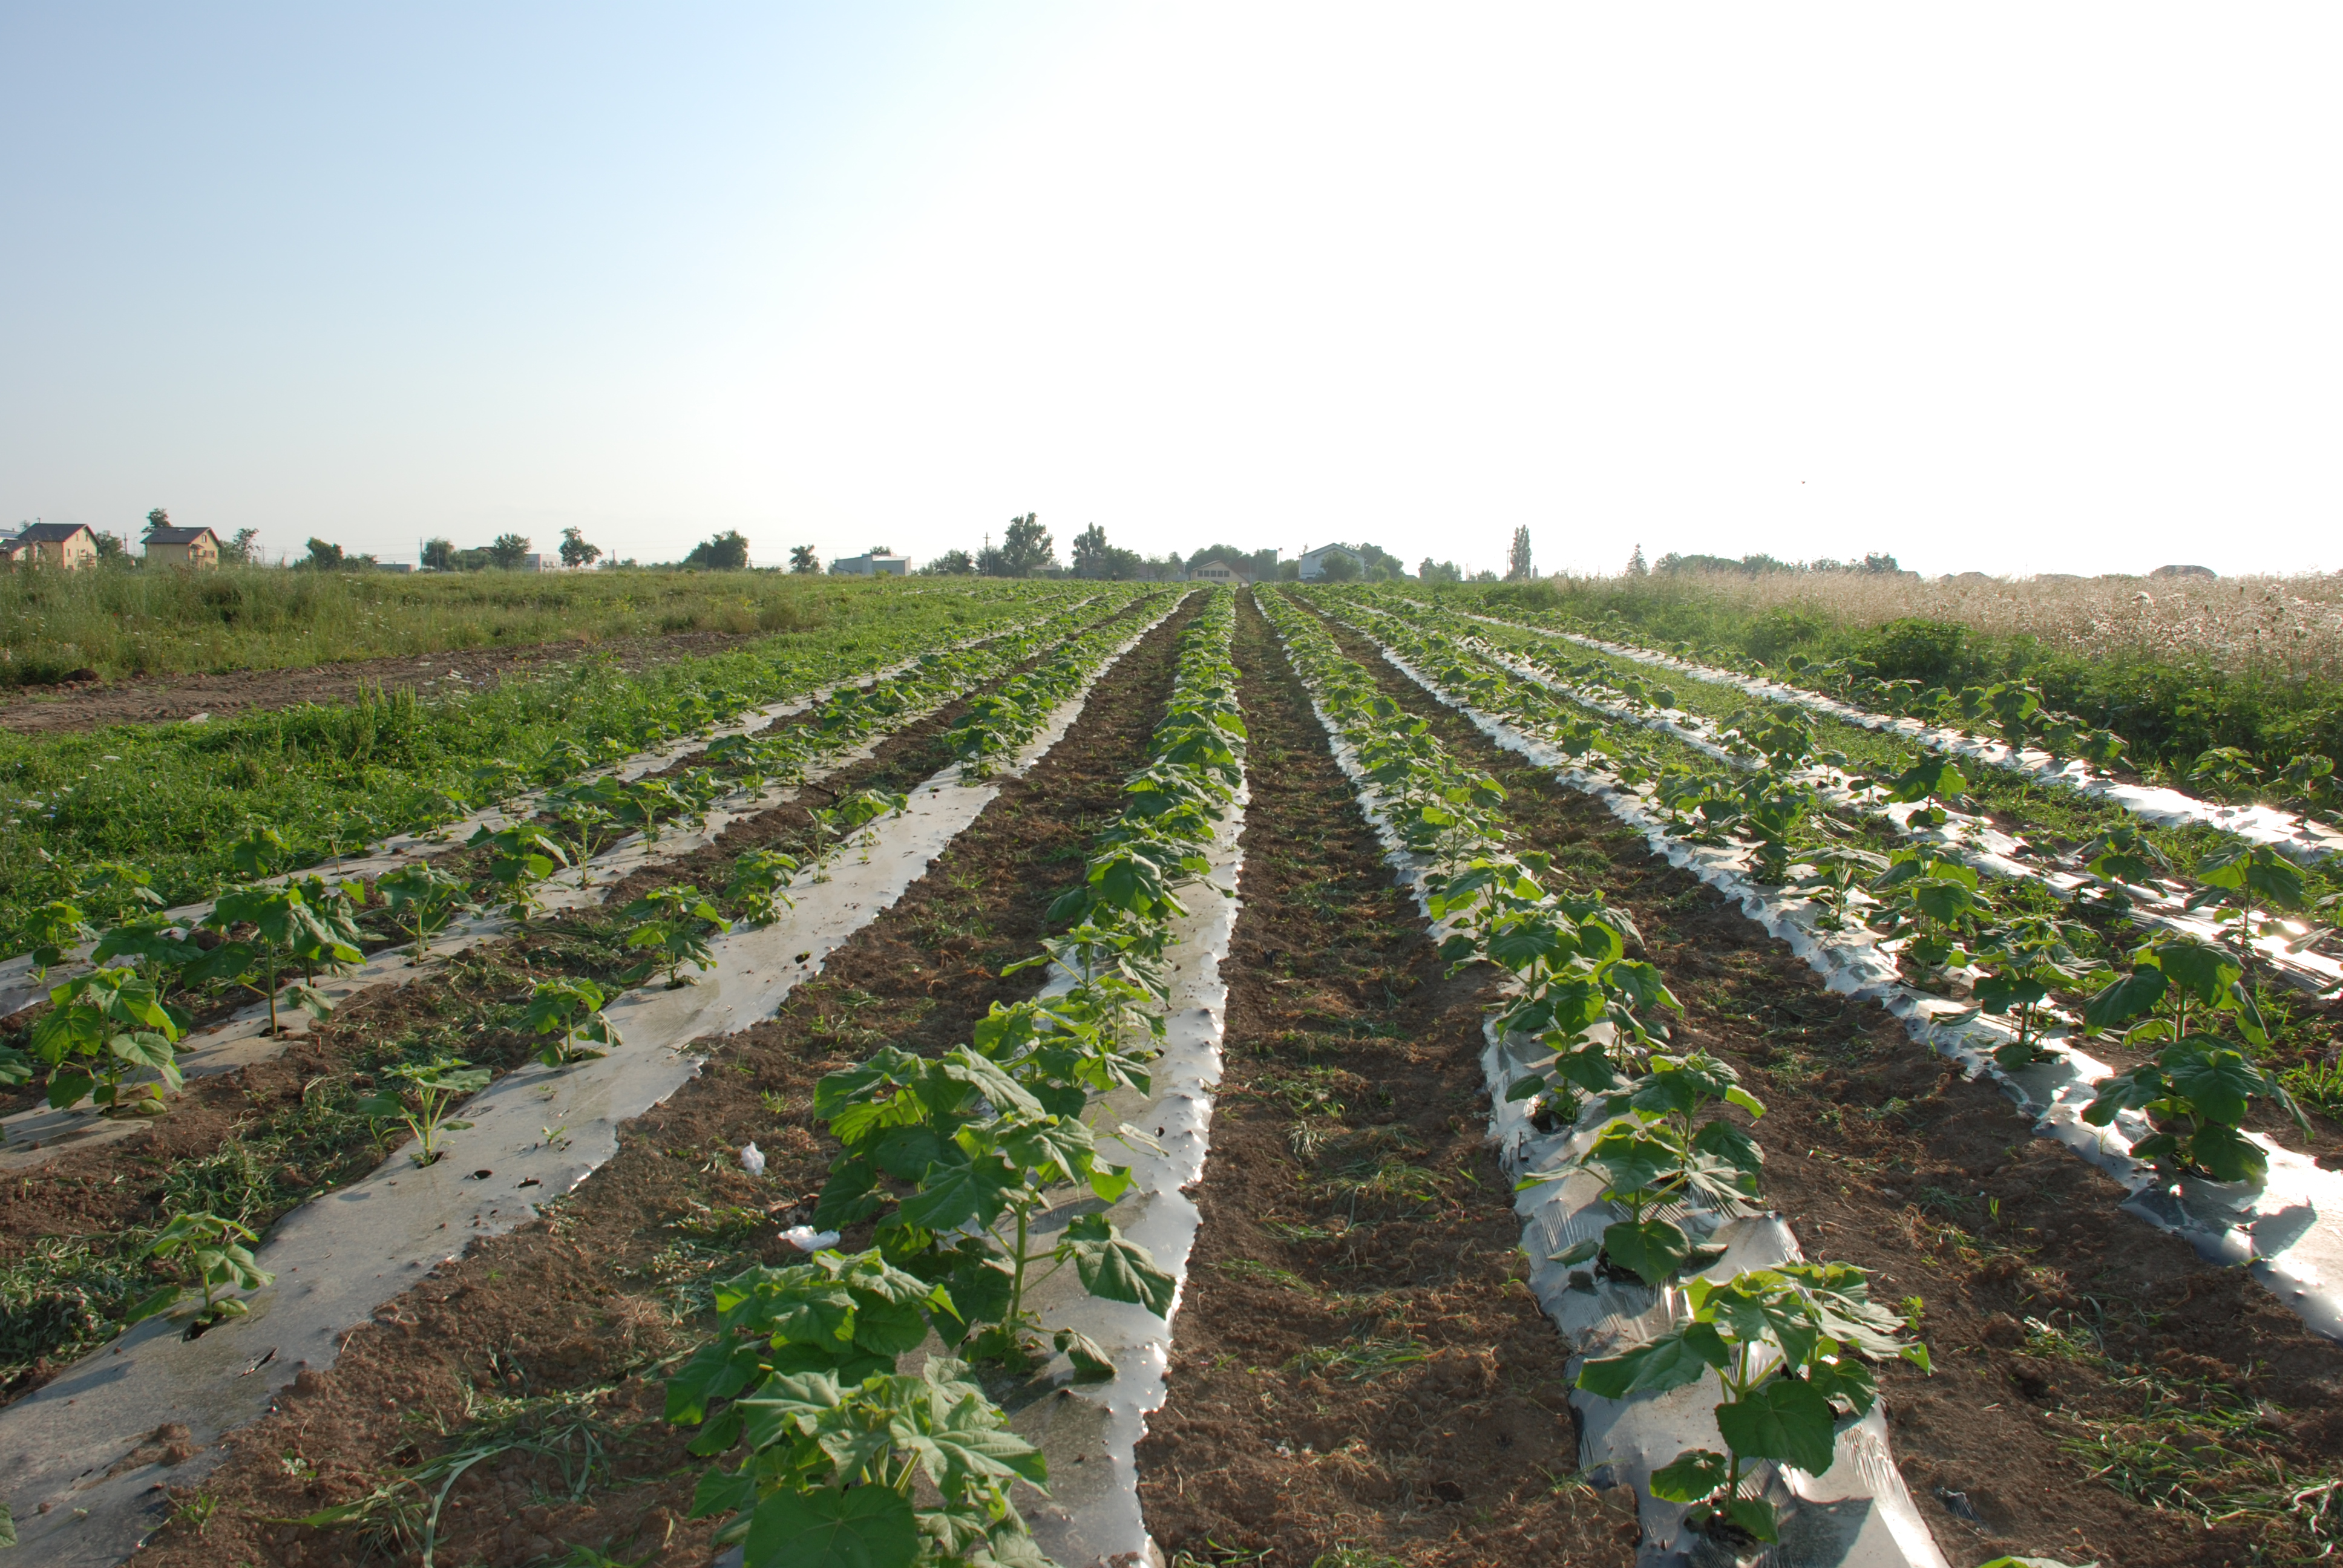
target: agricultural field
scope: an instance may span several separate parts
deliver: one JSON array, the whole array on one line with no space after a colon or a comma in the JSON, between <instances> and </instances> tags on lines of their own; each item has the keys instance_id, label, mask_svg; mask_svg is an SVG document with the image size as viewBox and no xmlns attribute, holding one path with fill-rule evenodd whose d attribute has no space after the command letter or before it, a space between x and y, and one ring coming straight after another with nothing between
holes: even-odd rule
<instances>
[{"instance_id":1,"label":"agricultural field","mask_svg":"<svg viewBox=\"0 0 2343 1568\"><path fill-rule=\"evenodd\" d=\"M25 1563L872 1564L2250 1564L2327 1561L2343 1540L2343 1012L2342 851L2312 730L2188 760L2034 667L1960 667L1931 683L1819 634L1785 651L1508 588L941 580L788 591L679 646L532 656L482 679L283 689L214 719L22 729L0 739L0 1502ZM229 666L308 664L290 631L206 656ZM316 658L447 656L447 642L332 646ZM605 638L657 638L644 607L610 607Z\"/></svg>"}]
</instances>

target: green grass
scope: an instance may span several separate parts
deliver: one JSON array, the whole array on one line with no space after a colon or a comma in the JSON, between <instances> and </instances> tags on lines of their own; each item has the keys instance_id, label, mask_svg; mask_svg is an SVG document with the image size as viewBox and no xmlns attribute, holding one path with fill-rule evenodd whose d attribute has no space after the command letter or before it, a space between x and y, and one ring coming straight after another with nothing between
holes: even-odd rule
<instances>
[{"instance_id":1,"label":"green grass","mask_svg":"<svg viewBox=\"0 0 2343 1568\"><path fill-rule=\"evenodd\" d=\"M1019 585L979 579L869 580L770 573L649 570L544 574L494 571L456 574L318 573L253 566L197 573L120 567L68 572L0 569L0 687L50 681L85 667L108 678L180 672L303 668L327 662L546 643L577 643L690 632L820 634L850 630L906 601L933 595L980 601L1015 596Z\"/></svg>"},{"instance_id":2,"label":"green grass","mask_svg":"<svg viewBox=\"0 0 2343 1568\"><path fill-rule=\"evenodd\" d=\"M446 793L464 789L472 769L495 759L532 772L558 741L577 741L591 755L623 755L700 729L712 719L807 690L958 638L1003 630L1035 619L1038 600L1062 601L1070 588L990 586L972 593L888 590L853 598L852 614L817 632L780 633L733 652L676 658L631 673L591 654L488 691L422 699L407 691L373 694L353 703L251 712L200 725L141 726L36 736L0 734L0 932L15 933L29 909L72 894L78 872L96 861L126 860L146 869L166 903L183 903L215 893L231 871L227 848L250 824L276 825L305 864L453 816ZM88 908L100 920L125 911Z\"/></svg>"}]
</instances>

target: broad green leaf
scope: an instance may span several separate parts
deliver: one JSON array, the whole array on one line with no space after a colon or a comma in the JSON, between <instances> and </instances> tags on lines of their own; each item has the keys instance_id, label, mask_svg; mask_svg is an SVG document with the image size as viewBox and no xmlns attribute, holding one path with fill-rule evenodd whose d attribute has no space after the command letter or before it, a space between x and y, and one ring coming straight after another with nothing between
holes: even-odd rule
<instances>
[{"instance_id":1,"label":"broad green leaf","mask_svg":"<svg viewBox=\"0 0 2343 1568\"><path fill-rule=\"evenodd\" d=\"M2264 1087L2262 1076L2237 1050L2191 1039L2176 1044L2164 1053L2163 1064L2176 1090L2192 1101L2200 1115L2233 1126L2242 1121L2251 1097Z\"/></svg>"},{"instance_id":2,"label":"broad green leaf","mask_svg":"<svg viewBox=\"0 0 2343 1568\"><path fill-rule=\"evenodd\" d=\"M912 1505L907 1497L889 1487L864 1485L840 1491L827 1487L776 1493L758 1503L745 1542L744 1568L911 1568L919 1553L919 1533Z\"/></svg>"},{"instance_id":3,"label":"broad green leaf","mask_svg":"<svg viewBox=\"0 0 2343 1568\"><path fill-rule=\"evenodd\" d=\"M1773 1543L1778 1541L1778 1523L1774 1504L1763 1499L1736 1498L1726 1502L1723 1511L1727 1518L1761 1542Z\"/></svg>"},{"instance_id":4,"label":"broad green leaf","mask_svg":"<svg viewBox=\"0 0 2343 1568\"><path fill-rule=\"evenodd\" d=\"M2171 982L2197 1001L2207 1006L2219 1005L2231 983L2238 979L2242 971L2229 955L2217 948L2191 941L2176 940L2157 945L2155 954L2157 964Z\"/></svg>"},{"instance_id":5,"label":"broad green leaf","mask_svg":"<svg viewBox=\"0 0 2343 1568\"><path fill-rule=\"evenodd\" d=\"M1079 1217L1068 1227L1063 1248L1072 1255L1081 1283L1094 1294L1103 1299L1140 1303L1160 1317L1167 1315L1178 1285L1173 1277L1156 1266L1148 1250L1124 1238L1100 1213Z\"/></svg>"},{"instance_id":6,"label":"broad green leaf","mask_svg":"<svg viewBox=\"0 0 2343 1568\"><path fill-rule=\"evenodd\" d=\"M2187 1143L2188 1158L2221 1181L2260 1183L2267 1176L2268 1156L2262 1148L2232 1126L2215 1123L2199 1130Z\"/></svg>"},{"instance_id":7,"label":"broad green leaf","mask_svg":"<svg viewBox=\"0 0 2343 1568\"><path fill-rule=\"evenodd\" d=\"M2168 982L2162 970L2144 963L2129 975L2105 988L2090 1000L2085 1009L2084 1020L2087 1029L2095 1031L2109 1028L2150 1011L2163 997Z\"/></svg>"},{"instance_id":8,"label":"broad green leaf","mask_svg":"<svg viewBox=\"0 0 2343 1568\"><path fill-rule=\"evenodd\" d=\"M1622 1221L1607 1226L1604 1233L1604 1251L1613 1264L1630 1271L1654 1288L1664 1285L1682 1264L1691 1246L1688 1239L1679 1228L1664 1220L1649 1220L1639 1223Z\"/></svg>"},{"instance_id":9,"label":"broad green leaf","mask_svg":"<svg viewBox=\"0 0 2343 1568\"><path fill-rule=\"evenodd\" d=\"M1582 1366L1576 1386L1606 1398L1625 1399L1637 1392L1662 1392L1694 1383L1712 1369L1725 1365L1729 1352L1713 1328L1694 1322L1614 1357L1587 1360Z\"/></svg>"},{"instance_id":10,"label":"broad green leaf","mask_svg":"<svg viewBox=\"0 0 2343 1568\"><path fill-rule=\"evenodd\" d=\"M1689 1503L1703 1501L1723 1484L1729 1472L1728 1457L1705 1449L1693 1449L1681 1453L1674 1462L1654 1472L1649 1482L1653 1496L1664 1500Z\"/></svg>"},{"instance_id":11,"label":"broad green leaf","mask_svg":"<svg viewBox=\"0 0 2343 1568\"><path fill-rule=\"evenodd\" d=\"M995 1156L966 1163L934 1163L924 1175L919 1191L902 1201L900 1211L905 1222L937 1232L952 1231L971 1221L987 1225L1001 1212L1013 1182L1009 1172Z\"/></svg>"},{"instance_id":12,"label":"broad green leaf","mask_svg":"<svg viewBox=\"0 0 2343 1568\"><path fill-rule=\"evenodd\" d=\"M1735 1451L1745 1458L1769 1458L1785 1462L1815 1476L1825 1473L1834 1462L1835 1418L1827 1400L1808 1382L1781 1375L1768 1379L1739 1401L1719 1405L1715 1412L1720 1432Z\"/></svg>"}]
</instances>

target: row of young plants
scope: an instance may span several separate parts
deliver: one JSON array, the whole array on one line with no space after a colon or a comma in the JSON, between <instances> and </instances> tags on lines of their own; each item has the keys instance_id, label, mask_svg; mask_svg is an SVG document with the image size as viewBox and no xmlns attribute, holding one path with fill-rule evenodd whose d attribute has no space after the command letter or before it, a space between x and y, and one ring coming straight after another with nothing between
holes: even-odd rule
<instances>
[{"instance_id":1,"label":"row of young plants","mask_svg":"<svg viewBox=\"0 0 2343 1568\"><path fill-rule=\"evenodd\" d=\"M1596 723L1624 719L1604 729L1608 744L1631 754L1624 765L1634 769L1649 759L1659 779L1658 797L1676 820L1696 812L1706 827L1738 816L1759 839L1761 876L1772 882L1793 837L1825 854L1834 848L1833 818L1818 814L1807 824L1804 809L1851 809L2010 879L2033 879L2061 889L2079 879L2043 865L2031 844L1999 831L1969 792L1976 785L1956 759L1940 753L1880 744L1876 737L1785 704L1674 709L1679 693L1629 678L1624 689L1604 685L1602 671L1554 659L1550 648L1488 644L1474 622L1412 606L1400 617L1353 605L1388 636L1434 634L1477 666L1517 675L1526 664L1534 680L1552 687ZM2328 921L2343 903L2343 889L2324 870L2295 865L2275 848L2204 828L2179 833L2144 828L2122 811L2105 806L2096 811L2061 812L2051 831L2072 834L2088 895L2129 910L2137 893L2143 917L2192 925L2194 912L2210 905L2258 944L2265 964L2309 990L2328 989L2338 978L2338 965L2315 950L2337 935ZM1665 758L1633 757L1637 728L1655 735ZM2027 789L2026 801L2039 808L2045 798ZM1988 779L2005 776L1989 768L1976 770Z\"/></svg>"},{"instance_id":2,"label":"row of young plants","mask_svg":"<svg viewBox=\"0 0 2343 1568\"><path fill-rule=\"evenodd\" d=\"M813 1111L840 1144L812 1223L835 1231L871 1225L870 1245L852 1252L824 1249L799 1265L752 1269L718 1289L720 1331L669 1382L668 1418L701 1428L689 1448L710 1463L696 1493L695 1515L731 1514L717 1539L743 1544L747 1568L814 1561L901 1565L1045 1563L1011 1495L1016 1481L1046 1485L1044 1455L1011 1432L977 1369L1024 1372L1054 1348L1081 1379L1113 1375L1107 1352L1070 1330L1044 1341L1028 1299L1043 1277L1070 1266L1090 1293L1168 1317L1176 1281L1097 1211L1049 1229L1038 1221L1082 1196L1111 1206L1131 1187L1131 1169L1110 1158L1111 1144L1152 1145L1102 1104L1117 1090L1148 1092L1170 993L1165 967L1184 888L1208 873L1208 851L1242 785L1244 734L1230 655L1233 596L1217 589L1182 636L1172 694L1143 766L1125 780L1125 809L1091 841L1081 879L1050 907L1055 934L1006 972L1044 969L1053 980L1035 999L991 1009L963 1045L930 1059L891 1047L819 1083ZM912 1374L896 1365L932 1334L946 1347ZM1031 709L1004 702L998 723L1028 724ZM990 739L963 754L995 759L1005 753Z\"/></svg>"},{"instance_id":3,"label":"row of young plants","mask_svg":"<svg viewBox=\"0 0 2343 1568\"><path fill-rule=\"evenodd\" d=\"M866 618L816 636L786 635L724 655L682 657L632 671L595 655L484 690L424 698L408 689L370 691L351 703L254 712L200 722L35 737L0 733L0 949L17 953L37 944L15 938L44 904L74 900L92 866L135 861L166 905L186 905L217 891L238 875L226 850L250 820L267 820L284 834L293 864L314 865L398 833L427 831L493 799L498 782L509 776L568 779L826 683L852 679L900 660L1028 625L1079 599L1114 607L1132 595L1111 585L1053 583L869 601Z\"/></svg>"},{"instance_id":4,"label":"row of young plants","mask_svg":"<svg viewBox=\"0 0 2343 1568\"><path fill-rule=\"evenodd\" d=\"M1383 608L1487 647L1515 664L1526 664L1604 707L1624 710L1645 724L1715 729L1734 727L1750 710L1778 713L1812 730L1821 747L1844 755L1855 769L1879 778L1907 776L1925 766L1950 768L1976 822L2042 840L2080 846L2127 829L2170 866L2188 865L2268 840L2284 820L2266 813L2251 837L2215 820L2216 809L2201 806L2197 820L2173 821L2160 808L2145 819L2123 800L2081 787L2045 787L2045 769L1981 744L1956 747L1826 701L1782 701L1795 689L1735 678L1724 672L1678 665L1674 685L1664 684L1653 667L1615 652L1483 618L1466 618L1396 595L1378 597ZM2008 687L1966 689L1955 704L1982 722L1998 708L1995 721L2008 746L2040 740L2038 693ZM2300 866L2312 908L2325 915L2343 906L2343 879L2325 855L2296 836L2274 846ZM2332 934L2311 930L2302 941L2333 940ZM2168 792L2157 798L2166 805L2186 799ZM2207 769L2224 766L2220 758L2207 754Z\"/></svg>"},{"instance_id":5,"label":"row of young plants","mask_svg":"<svg viewBox=\"0 0 2343 1568\"><path fill-rule=\"evenodd\" d=\"M1623 664L1641 661L1606 653L1600 644L1631 648L1644 659L1674 659L1675 670L1694 681L1721 686L1736 676L1787 688L1800 701L1822 697L1877 721L1898 718L2008 748L2011 759L2029 749L2045 754L2059 768L2081 761L2105 774L2131 766L2130 747L2120 735L2057 709L2039 684L2020 679L1949 686L1884 676L1875 664L1857 657L1819 661L1793 652L1777 672L1750 656L1695 650L1688 643L1660 649L1621 641L1619 628L1559 625L1554 618L1484 605L1488 618L1570 638L1599 658ZM2261 761L2240 747L2205 748L2187 767L2175 769L2176 779L2217 801L2281 805L2332 824L2343 819L2343 783L2332 758L2313 750L2296 750L2284 761ZM2143 769L2163 783L2165 769L2147 763Z\"/></svg>"},{"instance_id":6,"label":"row of young plants","mask_svg":"<svg viewBox=\"0 0 2343 1568\"><path fill-rule=\"evenodd\" d=\"M1905 982L2007 1023L1992 1058L2006 1072L2059 1060L2064 1039L2110 1037L2148 1060L2098 1081L2083 1120L2098 1128L2136 1111L2150 1124L2131 1152L2167 1176L2258 1183L2268 1174L2268 1149L2244 1130L2258 1097L2310 1131L2285 1080L2260 1060L2292 1012L2266 954L2256 948L2284 919L2313 913L2301 869L2267 846L2232 842L2198 861L2186 910L2210 918L2211 928L2132 930L2136 896L2173 870L2136 826L2113 824L2080 852L2087 876L2064 898L2042 879L1991 879L1942 842L1865 848L1865 825L1836 811L1902 804L1906 831L1941 829L1960 799L1965 781L1949 758L1929 754L1892 779L1850 776L1844 756L1820 749L1801 712L1781 708L1746 711L1715 741L1737 769L1633 723L1611 723L1595 699L1574 699L1460 645L1473 638L1369 611L1362 622L1444 694L1550 744L1655 807L1669 835L1685 842L1746 849L1750 878L1813 900L1821 930L1866 937L1895 961Z\"/></svg>"},{"instance_id":7,"label":"row of young plants","mask_svg":"<svg viewBox=\"0 0 2343 1568\"><path fill-rule=\"evenodd\" d=\"M1548 856L1507 848L1499 782L1463 763L1344 653L1319 620L1276 595L1261 599L1328 727L1353 752L1374 810L1401 845L1422 862L1428 915L1449 929L1440 950L1455 966L1489 961L1513 980L1492 1020L1500 1038L1527 1048L1532 1067L1506 1091L1544 1132L1574 1126L1591 1136L1584 1155L1563 1168L1526 1173L1523 1188L1591 1173L1615 1218L1594 1238L1551 1261L1588 1266L1589 1276L1642 1285L1667 1321L1664 1330L1618 1353L1587 1356L1575 1380L1584 1393L1626 1402L1715 1379L1723 1397L1712 1409L1725 1452L1685 1447L1648 1477L1654 1496L1690 1505L1687 1523L1728 1544L1777 1540L1780 1522L1762 1486L1767 1461L1822 1475L1834 1465L1839 1423L1865 1414L1878 1399L1870 1361L1896 1355L1928 1366L1904 1315L1871 1299L1865 1273L1850 1264L1794 1261L1711 1279L1725 1248L1709 1240L1721 1223L1761 1210L1762 1151L1723 1108L1765 1113L1728 1065L1702 1052L1671 1052L1664 1012L1680 1009L1655 967L1628 955L1642 940L1631 919L1596 898L1557 887Z\"/></svg>"},{"instance_id":8,"label":"row of young plants","mask_svg":"<svg viewBox=\"0 0 2343 1568\"><path fill-rule=\"evenodd\" d=\"M541 1041L538 1056L551 1067L593 1059L622 1042L602 1012L608 1000L663 971L671 986L712 961L711 940L739 920L769 922L789 907L791 882L823 876L826 861L872 819L906 803L900 793L865 789L816 811L802 859L766 847L735 857L727 890L714 899L689 886L660 888L632 902L612 921L595 912L564 923L553 940L599 974L533 975L523 1017L510 1020ZM269 1283L249 1251L260 1228L290 1205L248 1193L224 1212L166 1201L167 1225L90 1252L78 1274L39 1266L0 1282L0 1310L10 1362L69 1352L196 1294L191 1329L199 1332L246 1310L236 1292ZM1054 640L1046 627L977 655L935 656L885 687L844 690L806 717L802 736L747 737L719 759L731 790L803 775L804 769L940 706L977 676L996 674ZM34 1030L36 1050L52 1044L47 1032L72 1030L110 1063L118 1081L97 1086L102 1102L125 1111L161 1108L161 1083L122 1093L117 1076L143 1054L176 1086L167 1050L185 1008L159 997L145 970L167 960L148 951L135 969L105 969L59 988L60 1003ZM384 1131L402 1125L415 1136L411 1156L418 1165L437 1161L444 1134L462 1129L460 1103L490 1082L489 1068L437 1049L371 1061L365 1091L304 1098L297 1121L364 1128L367 1144L384 1152ZM415 882L385 909L407 921L400 935L421 943L437 930L446 908L417 909L430 877L466 909L493 899L527 926L536 914L535 885L564 850L558 839L526 839L543 827L531 822L495 836L485 878L474 887L426 865L398 874ZM348 960L356 888L309 889L307 878L283 889L246 891L297 896L277 909L286 929L240 931L245 946L273 940L287 964L304 955L319 967ZM1131 634L1129 622L1093 628L1076 641L1091 670ZM51 1072L51 1097L62 1100L75 1088L71 1063ZM149 1292L129 1294L132 1279L175 1276ZM241 853L257 872L266 847L247 842ZM508 862L528 859L548 863L516 870ZM318 950L326 940L339 940L343 951ZM307 927L332 922L326 939ZM223 900L231 915L254 911Z\"/></svg>"},{"instance_id":9,"label":"row of young plants","mask_svg":"<svg viewBox=\"0 0 2343 1568\"><path fill-rule=\"evenodd\" d=\"M475 880L423 859L367 883L312 875L276 879L291 849L274 827L263 827L228 846L229 863L251 880L223 894L193 922L167 914L143 868L105 863L86 873L79 895L89 904L136 911L99 935L77 905L56 900L43 910L35 962L45 967L90 940L96 969L58 984L23 1048L0 1043L0 1084L21 1084L45 1071L48 1104L61 1110L89 1101L105 1114L155 1114L166 1109L194 1016L247 994L265 1001L273 1035L280 1003L297 1006L322 1021L333 1007L317 980L363 963L366 949L396 938L423 962L430 942L462 917L497 909L525 932L558 872L575 867L588 887L594 862L630 835L652 843L673 824L702 825L712 804L802 781L809 772L1061 643L1044 667L1053 688L1093 666L1126 632L1111 619L1068 640L1083 618L1076 611L979 648L923 655L906 669L862 687L842 687L797 722L718 739L697 766L628 780L608 774L545 789L534 816L470 838L484 861ZM622 985L708 965L708 938L730 924L696 887L678 886L646 893L624 911L626 946L642 956ZM723 896L747 918L769 920L786 903L785 885L806 868L799 857L765 848L738 857ZM574 1033L604 1002L599 984L559 980L542 1000L549 1065L579 1059ZM820 876L840 846L900 799L866 790L812 811L812 874ZM1021 725L1021 710L986 710L954 730L955 743L984 748ZM482 797L505 805L531 781L500 764L476 778ZM427 1097L460 1078L467 1064L450 1063L444 1077L416 1078L413 1092ZM416 1128L427 1151L434 1123Z\"/></svg>"}]
</instances>

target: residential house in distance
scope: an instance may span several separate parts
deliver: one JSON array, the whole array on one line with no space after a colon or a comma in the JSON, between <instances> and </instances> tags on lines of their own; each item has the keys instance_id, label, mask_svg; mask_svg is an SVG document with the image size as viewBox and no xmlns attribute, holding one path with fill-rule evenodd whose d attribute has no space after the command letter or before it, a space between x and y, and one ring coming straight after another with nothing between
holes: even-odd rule
<instances>
[{"instance_id":1,"label":"residential house in distance","mask_svg":"<svg viewBox=\"0 0 2343 1568\"><path fill-rule=\"evenodd\" d=\"M95 565L99 558L96 536L85 525L36 523L26 527L5 544L7 558L17 564L74 568Z\"/></svg>"},{"instance_id":2,"label":"residential house in distance","mask_svg":"<svg viewBox=\"0 0 2343 1568\"><path fill-rule=\"evenodd\" d=\"M833 575L880 576L883 575L904 576L908 574L910 563L909 557L891 554L867 554L860 556L834 559L827 569Z\"/></svg>"},{"instance_id":3,"label":"residential house in distance","mask_svg":"<svg viewBox=\"0 0 2343 1568\"><path fill-rule=\"evenodd\" d=\"M173 566L198 568L216 568L219 564L219 542L214 531L206 527L191 528L163 527L150 529L145 538L144 562L150 566Z\"/></svg>"},{"instance_id":4,"label":"residential house in distance","mask_svg":"<svg viewBox=\"0 0 2343 1568\"><path fill-rule=\"evenodd\" d=\"M1188 578L1192 580L1226 584L1234 587L1249 586L1252 580L1250 574L1217 558L1213 558L1199 563L1189 569Z\"/></svg>"},{"instance_id":5,"label":"residential house in distance","mask_svg":"<svg viewBox=\"0 0 2343 1568\"><path fill-rule=\"evenodd\" d=\"M1356 552L1340 544L1331 544L1304 553L1298 558L1300 579L1303 581L1320 580L1326 577L1326 562L1331 558L1339 557L1348 559L1355 569L1352 574L1354 578L1363 575L1363 561Z\"/></svg>"}]
</instances>

